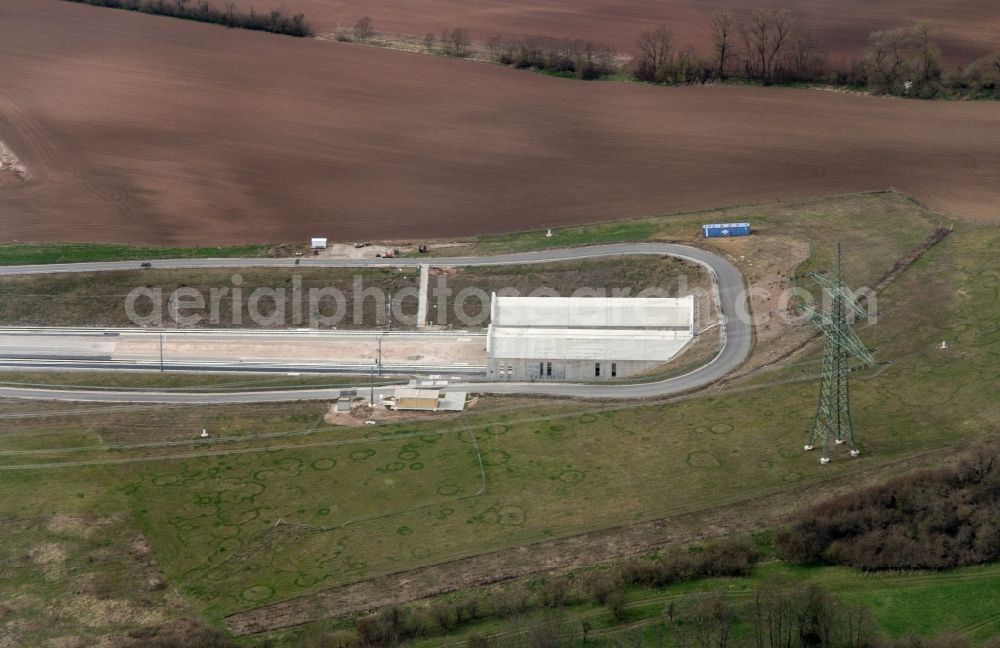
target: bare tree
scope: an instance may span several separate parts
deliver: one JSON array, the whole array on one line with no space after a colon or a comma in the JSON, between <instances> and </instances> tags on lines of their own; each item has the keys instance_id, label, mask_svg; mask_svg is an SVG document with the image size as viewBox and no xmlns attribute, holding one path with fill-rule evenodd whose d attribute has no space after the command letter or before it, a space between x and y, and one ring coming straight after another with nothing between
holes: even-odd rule
<instances>
[{"instance_id":1,"label":"bare tree","mask_svg":"<svg viewBox=\"0 0 1000 648\"><path fill-rule=\"evenodd\" d=\"M759 80L763 78L766 55L768 32L768 25L765 13L759 10L755 10L750 21L744 27L741 34L744 42L745 73L747 77Z\"/></svg>"},{"instance_id":2,"label":"bare tree","mask_svg":"<svg viewBox=\"0 0 1000 648\"><path fill-rule=\"evenodd\" d=\"M790 13L786 10L771 13L771 29L767 53L767 66L765 70L765 83L774 80L777 64L780 56L786 48L790 39L793 29L793 22Z\"/></svg>"},{"instance_id":3,"label":"bare tree","mask_svg":"<svg viewBox=\"0 0 1000 648\"><path fill-rule=\"evenodd\" d=\"M936 44L931 40L931 31L930 24L926 21L919 21L914 28L914 40L918 56L921 82L927 82L940 76L940 51Z\"/></svg>"},{"instance_id":4,"label":"bare tree","mask_svg":"<svg viewBox=\"0 0 1000 648\"><path fill-rule=\"evenodd\" d=\"M742 32L747 63L747 75L764 83L770 83L774 77L776 63L787 46L793 27L791 15L787 10L775 11L757 10L753 12L748 23Z\"/></svg>"},{"instance_id":5,"label":"bare tree","mask_svg":"<svg viewBox=\"0 0 1000 648\"><path fill-rule=\"evenodd\" d=\"M485 41L485 46L488 58L494 62L504 62L504 39L499 35L494 35Z\"/></svg>"},{"instance_id":6,"label":"bare tree","mask_svg":"<svg viewBox=\"0 0 1000 648\"><path fill-rule=\"evenodd\" d=\"M457 28L451 31L443 30L441 36L441 41L446 54L458 57L464 57L469 53L469 49L471 45L471 40L467 29Z\"/></svg>"},{"instance_id":7,"label":"bare tree","mask_svg":"<svg viewBox=\"0 0 1000 648\"><path fill-rule=\"evenodd\" d=\"M726 63L733 48L733 42L738 28L736 16L730 12L717 10L711 15L710 24L713 37L714 51L717 67L718 78L724 81L726 72Z\"/></svg>"},{"instance_id":8,"label":"bare tree","mask_svg":"<svg viewBox=\"0 0 1000 648\"><path fill-rule=\"evenodd\" d=\"M433 50L436 40L435 34L432 32L428 32L423 39L423 46L428 52Z\"/></svg>"},{"instance_id":9,"label":"bare tree","mask_svg":"<svg viewBox=\"0 0 1000 648\"><path fill-rule=\"evenodd\" d=\"M873 32L869 38L869 46L866 56L869 83L875 90L884 91L892 91L902 80L908 70L908 64L906 59L907 37L905 31L897 29Z\"/></svg>"},{"instance_id":10,"label":"bare tree","mask_svg":"<svg viewBox=\"0 0 1000 648\"><path fill-rule=\"evenodd\" d=\"M466 56L469 52L472 42L467 29L456 29L452 31L451 42L456 56Z\"/></svg>"},{"instance_id":11,"label":"bare tree","mask_svg":"<svg viewBox=\"0 0 1000 648\"><path fill-rule=\"evenodd\" d=\"M978 483L984 481L994 468L997 460L998 454L996 449L986 446L981 446L977 450L974 456L964 462L963 469L970 477L970 479ZM996 58L1000 63L1000 55Z\"/></svg>"},{"instance_id":12,"label":"bare tree","mask_svg":"<svg viewBox=\"0 0 1000 648\"><path fill-rule=\"evenodd\" d=\"M355 39L359 42L363 43L374 37L376 33L374 29L374 25L373 21L370 17L366 16L357 21L353 28L353 34Z\"/></svg>"},{"instance_id":13,"label":"bare tree","mask_svg":"<svg viewBox=\"0 0 1000 648\"><path fill-rule=\"evenodd\" d=\"M673 34L664 24L653 31L642 33L637 40L640 56L637 73L642 80L654 80L658 70L670 62L672 54Z\"/></svg>"},{"instance_id":14,"label":"bare tree","mask_svg":"<svg viewBox=\"0 0 1000 648\"><path fill-rule=\"evenodd\" d=\"M803 81L815 80L820 74L823 64L823 57L816 41L811 34L800 27L795 27L790 35L785 67L787 67L790 80Z\"/></svg>"},{"instance_id":15,"label":"bare tree","mask_svg":"<svg viewBox=\"0 0 1000 648\"><path fill-rule=\"evenodd\" d=\"M616 53L612 46L602 43L598 43L591 48L592 59L597 67L608 74L619 70L619 64L616 58ZM1000 67L1000 55L997 57L998 67Z\"/></svg>"},{"instance_id":16,"label":"bare tree","mask_svg":"<svg viewBox=\"0 0 1000 648\"><path fill-rule=\"evenodd\" d=\"M733 626L736 620L735 610L720 590L709 594L694 595L690 606L684 616L684 623L678 627L677 646L693 646L697 648L726 648L730 645Z\"/></svg>"}]
</instances>

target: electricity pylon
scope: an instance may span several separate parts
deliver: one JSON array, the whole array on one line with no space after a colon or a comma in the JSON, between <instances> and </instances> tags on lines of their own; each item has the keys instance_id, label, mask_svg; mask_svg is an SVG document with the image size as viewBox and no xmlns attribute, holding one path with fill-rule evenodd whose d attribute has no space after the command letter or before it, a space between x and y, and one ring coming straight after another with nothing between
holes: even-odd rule
<instances>
[{"instance_id":1,"label":"electricity pylon","mask_svg":"<svg viewBox=\"0 0 1000 648\"><path fill-rule=\"evenodd\" d=\"M866 311L843 282L841 248L838 243L836 265L831 277L815 273L809 274L822 288L830 307L829 312L824 313L811 306L806 306L802 309L809 318L824 334L824 352L818 404L812 430L805 451L811 451L818 445L821 449L821 464L830 463L830 443L847 445L851 456L856 457L860 454L855 441L850 406L850 391L849 386L850 360L853 356L867 366L874 366L875 360L847 322L847 315L850 310L856 317L866 317Z\"/></svg>"}]
</instances>

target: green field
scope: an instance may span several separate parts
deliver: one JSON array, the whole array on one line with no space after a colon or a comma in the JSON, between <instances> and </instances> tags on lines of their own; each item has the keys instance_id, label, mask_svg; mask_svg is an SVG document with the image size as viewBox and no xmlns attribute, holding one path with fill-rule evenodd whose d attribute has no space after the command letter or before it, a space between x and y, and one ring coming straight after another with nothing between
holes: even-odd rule
<instances>
[{"instance_id":1,"label":"green field","mask_svg":"<svg viewBox=\"0 0 1000 648\"><path fill-rule=\"evenodd\" d=\"M138 287L160 290L160 311L166 326L173 326L168 299L177 288L196 289L204 298L206 307L185 309L185 316L201 315L200 328L295 328L308 325L313 311L309 294L319 294L316 312L323 317L338 313L334 300L312 290L336 289L344 298L340 320L331 324L339 329L375 329L386 326L387 299L395 300L392 329L415 329L419 290L419 272L404 268L328 268L162 269L154 268L107 272L46 274L0 277L0 325L91 326L132 326L125 309L129 293ZM511 289L525 295L542 286L566 296L581 288L610 292L627 288L633 295L652 287L676 293L682 280L688 290L710 287L710 280L702 267L671 257L617 257L593 260L485 268L433 269L429 289L429 324L460 329L469 326L459 313L485 326L488 322L490 292ZM257 288L283 291L285 310L273 323L255 321L248 311L248 303ZM242 307L234 310L230 292L221 295L213 322L210 303L212 290L231 290L236 285L242 286ZM269 296L260 305L260 314L269 319L276 306ZM146 297L139 302L136 310L144 314L153 310ZM294 290L299 292L301 306L296 307ZM384 296L381 305L373 291Z\"/></svg>"},{"instance_id":2,"label":"green field","mask_svg":"<svg viewBox=\"0 0 1000 648\"><path fill-rule=\"evenodd\" d=\"M488 399L462 417L354 428L319 424L320 404L117 412L5 421L0 444L0 514L28 521L21 543L63 542L45 530L43 519L59 512L117 514L143 531L168 582L184 600L216 622L228 614L389 573L645 520L670 518L672 535L722 506L747 507L731 519L732 530L753 527L763 516L761 501L777 515L852 483L866 483L915 466L947 463L955 450L999 434L1000 335L995 304L1000 293L999 229L962 224L878 296L879 324L858 329L881 365L856 373L852 387L861 458L838 456L826 468L801 450L815 406L819 357L814 349L722 388L674 402L654 404L588 404L530 399ZM870 283L924 237L940 220L900 195L878 194L642 221L646 236L668 239L697 220L724 220L741 213L760 223L755 245L805 240L813 253L803 269L824 268L837 239L845 242L849 283ZM892 633L909 623L918 632L952 629L975 622L981 607L940 606L940 615L918 613L950 590L931 581L903 578L870 601ZM860 584L874 582L843 570L828 570L819 575L847 597L867 595ZM0 574L0 588L35 591L29 564L11 578ZM193 439L204 422L219 438L209 445ZM955 578L954 588L988 587L978 580ZM5 404L0 417L40 406ZM161 438L177 442L168 448L148 444ZM752 277L755 256L742 261ZM915 610L891 626L902 608Z\"/></svg>"},{"instance_id":3,"label":"green field","mask_svg":"<svg viewBox=\"0 0 1000 648\"><path fill-rule=\"evenodd\" d=\"M44 244L0 244L0 265L20 265L101 261L116 261L178 258L262 257L271 252L287 254L292 248L288 246L272 246L265 244L256 244L236 246L192 248L188 247L136 247L124 245L73 243L48 243Z\"/></svg>"},{"instance_id":4,"label":"green field","mask_svg":"<svg viewBox=\"0 0 1000 648\"><path fill-rule=\"evenodd\" d=\"M653 589L633 588L627 592L624 617L617 621L605 607L592 604L573 605L553 616L579 640L576 645L607 646L674 646L677 639L676 627L668 622L667 609L672 605L679 617L697 594L722 591L737 610L738 618L746 619L746 609L757 589L771 585L811 584L820 586L838 598L843 605L865 607L880 632L891 637L950 635L980 641L1000 635L1000 565L988 565L935 573L924 572L872 575L837 567L798 567L774 561L760 565L748 578L711 578ZM447 636L417 639L412 645L422 648L464 645L465 636L478 634L498 637L505 644L514 645L529 634L533 624L550 617L553 613L536 609L517 621L490 620L468 623ZM305 632L291 631L276 635L279 645L293 645L319 628L306 628ZM748 640L749 626L737 622L733 635ZM591 628L586 645L579 641L581 626L585 621ZM468 596L470 591L445 597L453 601Z\"/></svg>"}]
</instances>

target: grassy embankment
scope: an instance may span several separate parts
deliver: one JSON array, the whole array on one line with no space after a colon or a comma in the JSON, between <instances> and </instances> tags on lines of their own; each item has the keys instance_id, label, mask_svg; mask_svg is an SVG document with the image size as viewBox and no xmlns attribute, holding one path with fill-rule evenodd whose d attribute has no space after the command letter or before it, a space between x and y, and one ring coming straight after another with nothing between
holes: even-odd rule
<instances>
[{"instance_id":1,"label":"grassy embankment","mask_svg":"<svg viewBox=\"0 0 1000 648\"><path fill-rule=\"evenodd\" d=\"M778 584L807 584L820 586L848 605L866 607L880 633L892 637L953 635L979 641L1000 635L1000 590L995 586L1000 578L1000 565L986 565L941 572L867 574L841 567L801 567L774 560L758 566L750 577L703 579L656 589L632 588L626 592L623 618L616 619L606 607L590 604L575 605L554 616L579 639L583 621L591 627L586 645L611 647L625 645L672 646L677 637L676 627L668 623L666 611L672 603L679 616L697 594L721 591L738 608L751 602L754 591L763 586ZM451 635L416 640L413 645L423 648L464 645L464 637L475 633L504 638L509 643L527 636L534 624L554 615L551 611L536 610L518 619L517 623L493 620L466 624ZM317 633L317 626L274 635L277 645L292 645L303 634ZM746 639L749 628L745 623L736 623L733 635ZM468 593L461 593L447 598L460 598Z\"/></svg>"},{"instance_id":2,"label":"grassy embankment","mask_svg":"<svg viewBox=\"0 0 1000 648\"><path fill-rule=\"evenodd\" d=\"M188 247L140 247L110 244L64 243L17 244L0 244L0 265L21 265L107 261L150 260L172 258L212 258L263 257L282 249L266 244L254 244L238 246L192 248Z\"/></svg>"},{"instance_id":3,"label":"grassy embankment","mask_svg":"<svg viewBox=\"0 0 1000 648\"><path fill-rule=\"evenodd\" d=\"M333 298L319 292L316 310L311 305L310 290L336 289L344 297L343 308L336 323L319 320L323 328L352 329L375 329L386 325L386 303L391 297L394 303L392 330L415 329L420 274L413 268L300 268L264 268L175 270L154 268L107 272L63 273L0 277L0 325L93 326L131 326L126 307L128 293L139 286L161 290L160 310L167 326L174 326L168 299L179 287L192 288L204 296L205 308L184 308L184 316L201 315L197 328L295 328L309 325L313 310L321 317L335 317L338 311ZM428 324L456 329L485 327L488 322L490 293L506 289L526 295L541 287L566 296L583 287L610 292L627 288L633 295L647 288L663 288L675 295L681 275L688 289L708 288L711 284L704 269L675 258L617 257L584 262L576 261L532 265L436 270L430 279ZM251 318L247 304L257 288L284 290L285 313L277 324L261 323ZM220 295L217 322L210 319L212 289L229 289ZM243 292L239 319L234 316L231 289L238 284ZM266 296L259 306L261 316L270 318L276 304ZM143 315L153 311L148 297L136 301L136 310ZM295 285L300 292L301 306L293 302ZM383 296L382 304L370 294L373 289Z\"/></svg>"},{"instance_id":4,"label":"grassy embankment","mask_svg":"<svg viewBox=\"0 0 1000 648\"><path fill-rule=\"evenodd\" d=\"M182 420L174 410L147 437L177 438L179 447L105 449L111 439L129 439L151 416L141 411L91 417L87 426L42 418L10 425L0 441L5 465L116 460L131 464L0 470L1 513L28 520L24 543L57 542L43 522L52 513L115 510L131 516L150 540L165 578L195 607L215 620L230 613L399 570L640 521L669 517L678 525L698 523L698 515L728 504L747 507L730 521L734 528L752 525L760 497L779 513L825 493L831 485L870 480L914 465L946 461L953 449L995 435L1000 406L995 391L1000 343L992 313L1000 273L991 250L1000 240L997 229L963 225L879 295L880 324L860 331L885 367L857 373L853 392L862 456L854 461L839 457L824 469L801 449L815 402L816 354L753 377L733 391L708 393L676 403L610 407L527 400L454 420L387 424L371 429L313 426L322 408L307 404L274 406L267 417L253 408L190 409ZM845 240L850 282L871 282L937 224L937 218L899 196L881 195L752 208L642 222L650 238L673 238L695 221L745 215L758 222L761 237L794 237L810 242L813 255L805 267L824 267L834 241ZM212 416L219 434L241 435L237 443L194 447L191 432ZM5 590L31 588L37 568L25 562ZM546 244L599 241L599 233L557 234ZM44 487L59 491L47 507L35 495ZM281 441L252 435L287 430ZM942 338L950 341L948 350L936 349ZM485 238L478 246L500 245Z\"/></svg>"}]
</instances>

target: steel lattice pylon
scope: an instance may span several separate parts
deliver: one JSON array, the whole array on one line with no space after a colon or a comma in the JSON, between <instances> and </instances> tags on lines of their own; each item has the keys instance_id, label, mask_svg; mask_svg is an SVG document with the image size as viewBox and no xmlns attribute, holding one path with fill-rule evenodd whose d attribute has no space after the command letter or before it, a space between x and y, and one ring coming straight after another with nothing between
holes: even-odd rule
<instances>
[{"instance_id":1,"label":"steel lattice pylon","mask_svg":"<svg viewBox=\"0 0 1000 648\"><path fill-rule=\"evenodd\" d=\"M846 444L852 456L858 456L859 452L855 439L851 414L849 381L851 357L856 357L868 366L875 365L875 360L851 328L847 320L848 311L859 317L866 317L866 312L843 282L841 247L838 243L836 264L831 277L815 273L809 274L822 288L830 307L828 312L824 313L808 305L803 309L812 322L820 328L824 336L824 352L818 404L811 433L804 450L810 451L819 446L821 450L821 464L829 463L831 442L835 445Z\"/></svg>"}]
</instances>

